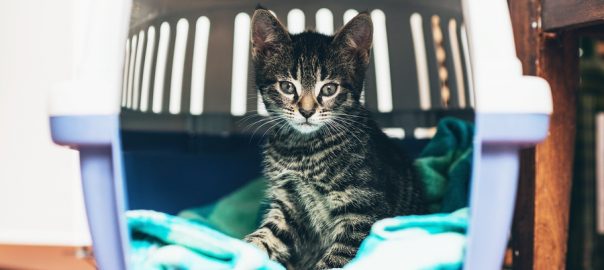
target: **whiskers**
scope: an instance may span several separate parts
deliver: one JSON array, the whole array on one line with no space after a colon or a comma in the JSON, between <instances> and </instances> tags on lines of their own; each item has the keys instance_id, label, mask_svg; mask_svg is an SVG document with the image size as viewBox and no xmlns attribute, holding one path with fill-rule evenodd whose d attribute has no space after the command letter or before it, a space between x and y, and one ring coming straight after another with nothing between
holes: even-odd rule
<instances>
[{"instance_id":1,"label":"whiskers","mask_svg":"<svg viewBox=\"0 0 604 270\"><path fill-rule=\"evenodd\" d=\"M289 117L291 117L288 112L284 112L270 111L270 114L267 116L262 116L257 113L257 111L253 111L251 114L244 117L237 122L236 124L245 125L242 130L245 132L251 132L250 142L255 137L256 133L264 131L259 139L263 139L272 130L278 133L280 131L289 126L287 119Z\"/></svg>"},{"instance_id":2,"label":"whiskers","mask_svg":"<svg viewBox=\"0 0 604 270\"><path fill-rule=\"evenodd\" d=\"M321 119L325 127L323 131L327 135L336 139L342 140L344 137L349 136L361 144L366 143L359 137L361 129L367 128L365 121L366 117L357 115L353 115L345 113L339 112L335 112L331 111L326 113L321 113Z\"/></svg>"}]
</instances>

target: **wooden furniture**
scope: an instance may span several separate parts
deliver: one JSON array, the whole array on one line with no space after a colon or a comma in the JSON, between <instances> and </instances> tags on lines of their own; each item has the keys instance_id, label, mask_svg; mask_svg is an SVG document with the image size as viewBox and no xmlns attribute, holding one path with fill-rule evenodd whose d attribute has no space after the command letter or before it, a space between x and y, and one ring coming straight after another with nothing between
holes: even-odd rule
<instances>
[{"instance_id":1,"label":"wooden furniture","mask_svg":"<svg viewBox=\"0 0 604 270\"><path fill-rule=\"evenodd\" d=\"M525 150L522 155L520 179L512 237L513 261L514 269L565 269L566 261L570 198L575 136L576 91L579 84L579 37L594 25L604 23L604 2L596 0L577 1L563 0L508 0L513 23L517 53L522 62L525 74L541 76L550 82L554 104L554 112L551 119L549 136L547 140L533 148Z\"/></svg>"},{"instance_id":2,"label":"wooden furniture","mask_svg":"<svg viewBox=\"0 0 604 270\"><path fill-rule=\"evenodd\" d=\"M65 269L82 270L92 270L97 268L91 255L91 251L90 247L58 246L30 245L14 245L2 244L0 247L0 269L21 269L44 270L61 270Z\"/></svg>"}]
</instances>

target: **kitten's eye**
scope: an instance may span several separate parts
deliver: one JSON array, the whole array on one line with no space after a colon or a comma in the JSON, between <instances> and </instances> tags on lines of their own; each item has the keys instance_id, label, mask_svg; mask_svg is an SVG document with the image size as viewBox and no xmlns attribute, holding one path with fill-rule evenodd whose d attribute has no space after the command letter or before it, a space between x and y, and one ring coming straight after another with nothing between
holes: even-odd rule
<instances>
[{"instance_id":1,"label":"kitten's eye","mask_svg":"<svg viewBox=\"0 0 604 270\"><path fill-rule=\"evenodd\" d=\"M328 97L333 95L336 93L337 89L337 85L333 83L326 83L321 89L321 95L324 96Z\"/></svg>"},{"instance_id":2,"label":"kitten's eye","mask_svg":"<svg viewBox=\"0 0 604 270\"><path fill-rule=\"evenodd\" d=\"M282 92L288 95L294 94L294 93L296 90L294 85L290 82L286 81L281 81L279 85Z\"/></svg>"}]
</instances>

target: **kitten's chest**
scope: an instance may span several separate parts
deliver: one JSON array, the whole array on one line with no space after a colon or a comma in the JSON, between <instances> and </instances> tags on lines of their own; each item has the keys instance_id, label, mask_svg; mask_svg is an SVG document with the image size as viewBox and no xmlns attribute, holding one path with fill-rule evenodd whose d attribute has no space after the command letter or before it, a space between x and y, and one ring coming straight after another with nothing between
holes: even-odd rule
<instances>
[{"instance_id":1,"label":"kitten's chest","mask_svg":"<svg viewBox=\"0 0 604 270\"><path fill-rule=\"evenodd\" d=\"M273 179L286 178L294 178L306 181L312 184L327 183L328 177L335 171L337 171L340 166L339 162L335 159L325 154L320 153L309 156L296 155L288 156L270 156L266 158L265 166L266 172L268 177Z\"/></svg>"},{"instance_id":2,"label":"kitten's chest","mask_svg":"<svg viewBox=\"0 0 604 270\"><path fill-rule=\"evenodd\" d=\"M331 210L336 203L332 199L329 195L335 179L327 179L331 174L329 168L317 165L313 166L297 165L295 161L275 163L269 166L273 168L273 173L268 173L267 177L271 180L272 185L279 186L287 185L289 188L289 197L296 201L297 208L300 210L298 217L300 223L311 227L314 232L318 235L322 235L327 232L331 225L332 221Z\"/></svg>"},{"instance_id":3,"label":"kitten's chest","mask_svg":"<svg viewBox=\"0 0 604 270\"><path fill-rule=\"evenodd\" d=\"M350 166L345 166L351 162L345 163L347 153L344 151L323 151L311 154L299 154L294 151L290 152L278 151L269 147L265 153L265 174L273 186L289 186L289 195L295 200L300 211L300 218L304 220L303 223L313 227L314 231L322 235L332 224L331 210L338 202L333 199L334 197L330 195L335 187L341 185L342 181L348 179L353 174L350 170Z\"/></svg>"}]
</instances>

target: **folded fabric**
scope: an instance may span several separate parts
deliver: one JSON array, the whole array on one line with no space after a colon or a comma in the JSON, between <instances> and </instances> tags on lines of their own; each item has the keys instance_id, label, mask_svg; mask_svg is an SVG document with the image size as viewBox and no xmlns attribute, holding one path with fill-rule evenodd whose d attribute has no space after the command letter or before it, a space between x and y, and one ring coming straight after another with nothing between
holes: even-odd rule
<instances>
[{"instance_id":1,"label":"folded fabric","mask_svg":"<svg viewBox=\"0 0 604 270\"><path fill-rule=\"evenodd\" d=\"M210 226L230 236L240 239L252 232L256 229L259 223L263 208L262 202L265 197L266 187L266 181L263 177L254 180L230 194L209 205L187 209L180 212L178 216Z\"/></svg>"},{"instance_id":2,"label":"folded fabric","mask_svg":"<svg viewBox=\"0 0 604 270\"><path fill-rule=\"evenodd\" d=\"M450 270L462 268L466 239L465 234L468 222L468 208L464 208L449 214L436 214L416 216L404 216L386 219L379 221L373 225L370 235L362 242L356 257L343 268L347 270L368 269L379 269L383 270L392 269Z\"/></svg>"},{"instance_id":3,"label":"folded fabric","mask_svg":"<svg viewBox=\"0 0 604 270\"><path fill-rule=\"evenodd\" d=\"M185 269L192 270L211 269L215 270L232 269L284 270L284 267L268 258L267 254L249 244L242 241L225 235L207 226L181 218L149 210L134 210L127 213L127 221L131 236L130 262L132 269L149 270L158 269Z\"/></svg>"},{"instance_id":4,"label":"folded fabric","mask_svg":"<svg viewBox=\"0 0 604 270\"><path fill-rule=\"evenodd\" d=\"M464 207L468 206L468 191L471 174L474 125L471 123L457 118L449 117L445 117L438 123L436 134L426 146L416 160L414 164L419 177L424 183L425 198L427 202L427 208L430 213L448 213Z\"/></svg>"}]
</instances>

